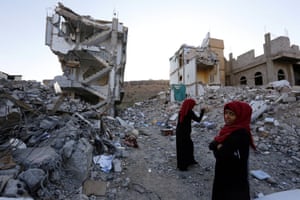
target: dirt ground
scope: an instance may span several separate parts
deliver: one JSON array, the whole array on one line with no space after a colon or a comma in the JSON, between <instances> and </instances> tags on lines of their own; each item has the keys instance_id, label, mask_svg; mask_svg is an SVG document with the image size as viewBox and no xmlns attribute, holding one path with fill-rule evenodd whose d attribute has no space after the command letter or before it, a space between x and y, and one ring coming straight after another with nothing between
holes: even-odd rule
<instances>
[{"instance_id":1,"label":"dirt ground","mask_svg":"<svg viewBox=\"0 0 300 200\"><path fill-rule=\"evenodd\" d=\"M210 200L214 173L214 158L212 152L208 150L208 145L216 133L215 131L207 131L207 129L202 127L193 127L192 138L194 142L195 159L200 163L191 167L186 172L182 172L176 169L176 157L175 138L174 134L165 136L161 132L161 127L154 124L147 127L138 128L139 132L138 141L139 148L127 147L127 157L121 161L123 169L117 181L113 181L109 187L107 196L99 199L132 200L182 200L186 199L193 200ZM249 170L257 170L259 169L271 174L271 178L267 180L259 180L249 174L250 187L252 200L260 194L268 194L280 191L298 188L300 187L299 178L299 163L292 162L283 154L279 152L272 152L269 154L264 154L260 152L253 152L251 149L249 163ZM131 87L130 99L125 99L127 103L133 100L136 102L144 100L145 96L138 93L136 88ZM150 118L155 118L155 113L159 113L160 107L153 103L153 108L152 112L147 114L153 115ZM168 89L168 86L159 84L156 88L160 91L164 88ZM136 85L141 91L145 91L141 85ZM156 94L155 89L151 93Z\"/></svg>"},{"instance_id":2,"label":"dirt ground","mask_svg":"<svg viewBox=\"0 0 300 200\"><path fill-rule=\"evenodd\" d=\"M128 151L128 156L124 161L124 170L121 176L123 180L128 180L126 187L120 187L114 198L118 200L124 199L133 200L137 199L144 200L181 200L185 199L194 200L210 200L211 194L214 172L214 158L212 152L208 150L208 144L213 136L200 129L194 129L192 136L194 142L195 152L195 157L199 164L191 167L186 172L182 172L176 169L176 155L175 140L174 136L164 136L158 129L152 128L142 129L142 133L138 139L139 148L133 148ZM266 194L294 188L290 184L292 177L297 175L296 168L292 169L290 167L284 168L279 161L284 160L284 155L274 153L271 155L265 155L251 151L249 166L252 169L262 169L273 173L276 178L273 182L268 182L264 180L259 180L249 175L251 191L251 197L254 199L259 193Z\"/></svg>"},{"instance_id":3,"label":"dirt ground","mask_svg":"<svg viewBox=\"0 0 300 200\"><path fill-rule=\"evenodd\" d=\"M188 199L190 200L209 199L211 191L213 172L211 165L214 161L212 156L207 157L206 154L211 154L207 147L206 141L198 137L199 141L195 141L195 157L200 164L192 167L186 172L182 172L176 169L176 158L175 135L170 135L166 136L161 133L161 127L153 125L146 128L139 129L138 148L133 148L129 149L128 157L124 161L124 171L121 176L123 180L129 180L128 187L121 187L116 194L116 199L141 200L156 200L163 199L167 200L176 199ZM132 82L127 85L123 104L130 105L136 102L142 101L156 97L159 92L169 90L169 81L144 81L142 82ZM159 110L161 105L156 108Z\"/></svg>"},{"instance_id":4,"label":"dirt ground","mask_svg":"<svg viewBox=\"0 0 300 200\"><path fill-rule=\"evenodd\" d=\"M167 200L172 199L188 199L190 200L209 199L211 193L211 189L213 173L212 165L213 163L212 155L208 156L206 154L211 154L206 147L207 147L206 140L201 140L200 136L195 142L195 157L199 164L191 167L186 172L182 172L176 169L176 155L175 140L174 136L164 136L156 129L151 128L143 130L144 135L140 136L138 140L139 144L139 148L130 150L128 159L126 159L126 170L124 175L130 178L130 186L124 190L117 193L117 199L127 199L156 200L163 199ZM203 133L194 133L198 135Z\"/></svg>"}]
</instances>

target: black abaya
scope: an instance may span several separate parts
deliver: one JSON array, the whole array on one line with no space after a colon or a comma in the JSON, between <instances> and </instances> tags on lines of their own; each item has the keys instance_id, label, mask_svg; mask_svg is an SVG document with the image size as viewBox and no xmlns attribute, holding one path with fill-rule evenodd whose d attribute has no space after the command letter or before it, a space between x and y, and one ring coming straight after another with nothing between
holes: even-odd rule
<instances>
[{"instance_id":1,"label":"black abaya","mask_svg":"<svg viewBox=\"0 0 300 200\"><path fill-rule=\"evenodd\" d=\"M195 164L196 162L194 158L194 149L193 142L191 138L191 131L192 129L191 124L192 120L199 122L200 122L203 116L204 112L205 111L201 111L201 113L199 117L192 111L194 110L190 110L185 117L182 122L182 123L179 122L180 116L178 116L178 120L176 130L176 141L177 161L177 167L181 170L187 170L187 167L192 164Z\"/></svg>"},{"instance_id":2,"label":"black abaya","mask_svg":"<svg viewBox=\"0 0 300 200\"><path fill-rule=\"evenodd\" d=\"M245 129L238 129L225 139L223 143L221 148L217 149L217 144L215 141L210 144L210 149L214 151L214 154L216 159L215 170L215 174L213 186L212 200L250 200L249 188L248 175L248 165L249 149L250 139L249 135Z\"/></svg>"}]
</instances>

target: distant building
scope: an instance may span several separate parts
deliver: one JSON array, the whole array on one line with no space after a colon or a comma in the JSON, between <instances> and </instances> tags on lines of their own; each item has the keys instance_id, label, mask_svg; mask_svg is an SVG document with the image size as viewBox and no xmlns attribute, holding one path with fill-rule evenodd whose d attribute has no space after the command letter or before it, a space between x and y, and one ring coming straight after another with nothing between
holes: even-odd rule
<instances>
[{"instance_id":1,"label":"distant building","mask_svg":"<svg viewBox=\"0 0 300 200\"><path fill-rule=\"evenodd\" d=\"M270 33L265 34L264 53L262 55L255 57L254 50L251 50L237 57L235 60L230 53L226 68L226 85L242 85L257 86L266 85L271 82L281 80L286 80L292 85L300 85L300 55L299 46L294 45L290 45L290 41L288 37L282 36L276 38L271 41Z\"/></svg>"},{"instance_id":2,"label":"distant building","mask_svg":"<svg viewBox=\"0 0 300 200\"><path fill-rule=\"evenodd\" d=\"M171 100L175 100L174 97L176 92L179 87L185 87L185 96L189 96L193 97L201 95L202 87L204 85L239 86L237 85L259 86L266 85L271 82L281 80L287 80L291 86L296 85L300 85L300 54L299 47L295 45L291 45L288 37L282 36L271 40L270 33L265 34L264 54L256 57L254 55L254 50L251 50L239 56L235 59L233 58L232 53L230 53L228 62L225 58L223 53L224 47L223 40L212 38L211 39L209 33L208 33L201 46L197 47L182 45L169 60L170 64L170 85L173 89L171 91Z\"/></svg>"},{"instance_id":3,"label":"distant building","mask_svg":"<svg viewBox=\"0 0 300 200\"><path fill-rule=\"evenodd\" d=\"M22 75L10 75L4 72L1 72L0 70L0 79L13 80L22 80Z\"/></svg>"}]
</instances>

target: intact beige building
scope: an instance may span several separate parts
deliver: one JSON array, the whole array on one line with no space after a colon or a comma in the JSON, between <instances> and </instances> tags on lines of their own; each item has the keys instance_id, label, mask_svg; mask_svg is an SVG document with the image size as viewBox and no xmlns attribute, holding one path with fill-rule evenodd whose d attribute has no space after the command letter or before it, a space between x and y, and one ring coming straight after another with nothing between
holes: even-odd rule
<instances>
[{"instance_id":1,"label":"intact beige building","mask_svg":"<svg viewBox=\"0 0 300 200\"><path fill-rule=\"evenodd\" d=\"M271 41L270 33L265 34L265 42L263 45L264 54L255 57L255 53L253 49L237 57L235 60L230 53L229 60L226 64L225 72L226 74L226 85L244 85L255 86L266 85L271 82L276 81L283 80L287 80L291 86L296 85L300 85L300 55L299 46L295 45L291 45L288 37L282 36L276 38Z\"/></svg>"}]
</instances>

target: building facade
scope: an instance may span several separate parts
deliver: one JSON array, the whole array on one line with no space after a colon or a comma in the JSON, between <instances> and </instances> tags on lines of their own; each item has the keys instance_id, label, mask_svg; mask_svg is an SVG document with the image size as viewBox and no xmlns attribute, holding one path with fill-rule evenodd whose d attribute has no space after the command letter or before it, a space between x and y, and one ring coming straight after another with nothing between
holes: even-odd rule
<instances>
[{"instance_id":1,"label":"building facade","mask_svg":"<svg viewBox=\"0 0 300 200\"><path fill-rule=\"evenodd\" d=\"M265 34L265 42L263 45L264 53L256 57L253 49L237 57L235 60L230 53L229 60L226 65L226 85L242 85L257 86L266 85L271 82L282 80L286 80L292 85L300 85L300 55L299 46L291 45L288 37L282 36L276 38L271 41L270 33Z\"/></svg>"},{"instance_id":2,"label":"building facade","mask_svg":"<svg viewBox=\"0 0 300 200\"><path fill-rule=\"evenodd\" d=\"M22 75L10 75L4 72L0 71L0 79L13 80L18 81L22 80Z\"/></svg>"}]
</instances>

